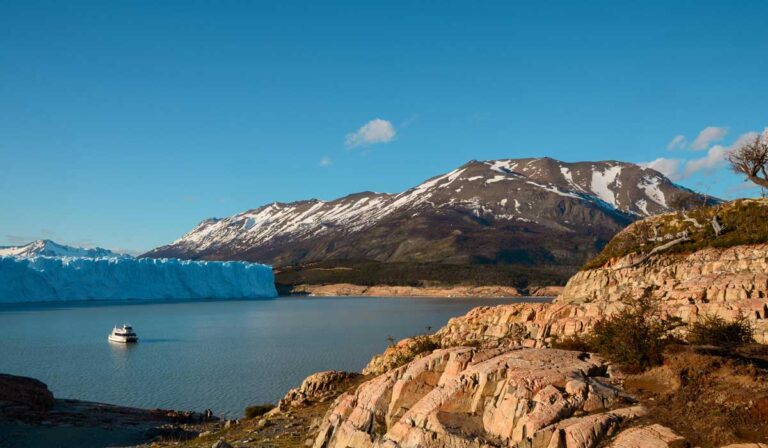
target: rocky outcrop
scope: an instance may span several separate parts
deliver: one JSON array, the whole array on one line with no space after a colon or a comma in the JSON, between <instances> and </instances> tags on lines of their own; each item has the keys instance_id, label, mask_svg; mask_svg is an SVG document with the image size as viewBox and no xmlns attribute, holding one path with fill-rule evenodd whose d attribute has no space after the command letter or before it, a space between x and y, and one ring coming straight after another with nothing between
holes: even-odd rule
<instances>
[{"instance_id":1,"label":"rocky outcrop","mask_svg":"<svg viewBox=\"0 0 768 448\"><path fill-rule=\"evenodd\" d=\"M715 315L731 320L743 314L751 320L755 331L755 340L768 343L768 243L759 245L737 246L723 249L709 248L689 254L663 254L652 257L637 265L638 255L631 255L613 260L601 268L582 271L572 277L556 301L561 305L606 302L618 302L627 298L638 297L647 289L658 299L669 314L681 317L685 321L695 321L702 315Z\"/></svg>"},{"instance_id":2,"label":"rocky outcrop","mask_svg":"<svg viewBox=\"0 0 768 448\"><path fill-rule=\"evenodd\" d=\"M303 406L312 402L322 401L338 394L341 386L346 382L359 376L361 374L351 372L330 370L319 372L311 375L304 380L299 387L291 389L279 402L277 408L280 412L296 407Z\"/></svg>"},{"instance_id":3,"label":"rocky outcrop","mask_svg":"<svg viewBox=\"0 0 768 448\"><path fill-rule=\"evenodd\" d=\"M371 360L363 373L378 376L338 398L324 418L314 444L316 448L351 447L399 448L414 447L434 447L581 448L607 446L618 448L692 446L682 435L662 424L655 424L647 409L659 409L646 402L648 408L636 405L618 384L623 375L595 355L547 348L556 339L586 334L597 321L623 309L628 301L650 293L659 302L661 312L689 323L709 314L732 320L742 315L750 319L757 342L768 343L768 244L726 248L708 248L689 254L657 254L647 257L632 255L616 259L599 268L581 272L572 278L553 304L525 303L476 308L465 315L452 319L436 333L402 340ZM681 431L688 437L696 437L696 433ZM734 406L744 406L740 400Z\"/></svg>"},{"instance_id":4,"label":"rocky outcrop","mask_svg":"<svg viewBox=\"0 0 768 448\"><path fill-rule=\"evenodd\" d=\"M558 299L561 303L581 303L602 300L620 301L623 297L637 295L647 288L656 288L653 292L656 297L666 301L678 301L721 302L750 299L768 299L768 244L746 246L737 246L724 249L710 248L687 254L668 254L652 257L642 264L633 266L641 255L631 255L613 260L601 268L582 271L574 275L568 282Z\"/></svg>"},{"instance_id":5,"label":"rocky outcrop","mask_svg":"<svg viewBox=\"0 0 768 448\"><path fill-rule=\"evenodd\" d=\"M596 356L576 352L548 349L483 349L457 347L436 351L366 382L353 392L342 395L326 415L314 444L315 448L350 447L489 447L493 446L542 447L591 447L617 433L622 423L644 414L643 408L636 405L613 384L607 364Z\"/></svg>"},{"instance_id":6,"label":"rocky outcrop","mask_svg":"<svg viewBox=\"0 0 768 448\"><path fill-rule=\"evenodd\" d=\"M561 294L563 290L563 286L536 286L528 288L527 295L531 296L542 297L555 297Z\"/></svg>"},{"instance_id":7,"label":"rocky outcrop","mask_svg":"<svg viewBox=\"0 0 768 448\"><path fill-rule=\"evenodd\" d=\"M32 413L44 413L50 411L54 403L54 398L52 393L43 382L30 378L4 374L0 374L0 417L7 418L13 418Z\"/></svg>"},{"instance_id":8,"label":"rocky outcrop","mask_svg":"<svg viewBox=\"0 0 768 448\"><path fill-rule=\"evenodd\" d=\"M610 314L621 308L624 304L602 302L590 304L559 304L525 303L476 308L462 316L452 319L436 333L429 337L432 345L441 347L472 346L487 348L534 347L545 347L554 337L563 338L583 334L589 330L596 321L606 314ZM373 358L362 372L366 374L379 374L401 365L404 359L411 359L420 352L419 348L424 346L424 336L402 340Z\"/></svg>"},{"instance_id":9,"label":"rocky outcrop","mask_svg":"<svg viewBox=\"0 0 768 448\"><path fill-rule=\"evenodd\" d=\"M690 446L684 438L669 428L658 424L631 428L624 431L619 434L610 446L612 448L686 448Z\"/></svg>"}]
</instances>

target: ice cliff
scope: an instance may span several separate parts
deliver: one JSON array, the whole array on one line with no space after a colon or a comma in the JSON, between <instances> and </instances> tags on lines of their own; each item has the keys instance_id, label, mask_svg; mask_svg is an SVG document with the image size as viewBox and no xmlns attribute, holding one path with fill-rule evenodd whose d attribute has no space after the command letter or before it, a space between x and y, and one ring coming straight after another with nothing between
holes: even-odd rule
<instances>
[{"instance_id":1,"label":"ice cliff","mask_svg":"<svg viewBox=\"0 0 768 448\"><path fill-rule=\"evenodd\" d=\"M0 302L16 302L78 300L169 299L208 299L261 298L276 297L272 268L263 264L240 262L188 261L169 259L134 258L127 256L90 257L52 256L0 256Z\"/></svg>"}]
</instances>

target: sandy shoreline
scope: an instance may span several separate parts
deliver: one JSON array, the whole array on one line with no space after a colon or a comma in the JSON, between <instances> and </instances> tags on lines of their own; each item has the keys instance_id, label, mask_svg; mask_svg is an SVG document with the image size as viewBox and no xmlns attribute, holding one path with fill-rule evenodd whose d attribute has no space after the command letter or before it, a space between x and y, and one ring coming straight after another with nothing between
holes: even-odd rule
<instances>
[{"instance_id":1,"label":"sandy shoreline","mask_svg":"<svg viewBox=\"0 0 768 448\"><path fill-rule=\"evenodd\" d=\"M397 286L381 285L367 286L342 283L343 284L315 285L304 284L292 287L288 292L292 295L331 296L356 296L379 297L416 297L499 298L533 296L557 296L563 289L559 286L533 287L526 290L514 287L494 285L486 286L464 286L430 287Z\"/></svg>"}]
</instances>

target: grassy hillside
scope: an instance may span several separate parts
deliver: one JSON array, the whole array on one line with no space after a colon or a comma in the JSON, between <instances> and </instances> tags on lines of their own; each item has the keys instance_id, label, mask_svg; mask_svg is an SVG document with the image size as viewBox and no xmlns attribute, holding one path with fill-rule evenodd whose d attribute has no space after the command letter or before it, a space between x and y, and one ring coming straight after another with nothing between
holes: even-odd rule
<instances>
[{"instance_id":1,"label":"grassy hillside","mask_svg":"<svg viewBox=\"0 0 768 448\"><path fill-rule=\"evenodd\" d=\"M517 264L513 265L471 265L428 263L384 263L372 261L328 261L324 262L276 269L275 273L278 289L285 290L297 284L328 284L347 283L368 286L379 285L402 286L443 286L466 285L497 285L524 288L531 286L564 285L571 274L577 270L577 266L538 266Z\"/></svg>"},{"instance_id":2,"label":"grassy hillside","mask_svg":"<svg viewBox=\"0 0 768 448\"><path fill-rule=\"evenodd\" d=\"M687 253L708 247L723 248L746 244L768 243L768 199L740 199L714 206L691 209L686 211L659 215L635 222L615 236L597 256L584 265L583 270L598 268L613 258L620 257L634 253L643 254L648 253L658 247L676 240L684 240L666 249L663 253ZM715 214L722 230L717 236L712 221Z\"/></svg>"}]
</instances>

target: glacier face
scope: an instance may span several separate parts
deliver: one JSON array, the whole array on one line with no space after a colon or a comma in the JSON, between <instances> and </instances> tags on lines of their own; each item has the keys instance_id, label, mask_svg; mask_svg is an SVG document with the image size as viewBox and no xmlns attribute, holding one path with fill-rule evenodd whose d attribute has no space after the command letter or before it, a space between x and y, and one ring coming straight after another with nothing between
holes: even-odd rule
<instances>
[{"instance_id":1,"label":"glacier face","mask_svg":"<svg viewBox=\"0 0 768 448\"><path fill-rule=\"evenodd\" d=\"M0 302L18 302L78 300L169 299L210 299L267 298L277 296L271 267L257 263L231 262L187 261L175 259L160 259L124 257L12 257L0 256Z\"/></svg>"}]
</instances>

